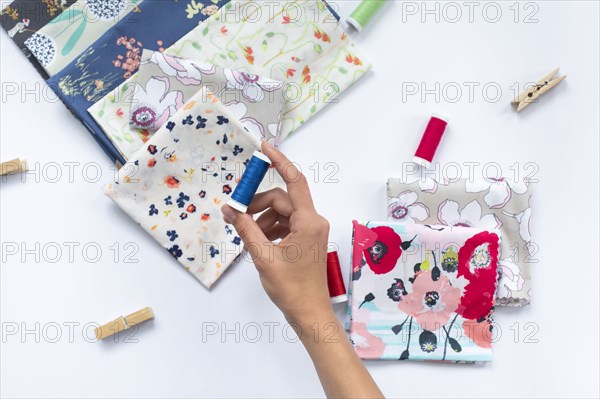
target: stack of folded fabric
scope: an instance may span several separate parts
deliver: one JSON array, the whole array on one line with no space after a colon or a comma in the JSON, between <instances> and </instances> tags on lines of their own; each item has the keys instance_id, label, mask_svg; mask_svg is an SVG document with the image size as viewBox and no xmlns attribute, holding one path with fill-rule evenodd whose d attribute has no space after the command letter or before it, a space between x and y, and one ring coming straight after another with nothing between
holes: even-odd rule
<instances>
[{"instance_id":1,"label":"stack of folded fabric","mask_svg":"<svg viewBox=\"0 0 600 399\"><path fill-rule=\"evenodd\" d=\"M340 26L339 17L324 0L293 0L271 3L254 0L80 0L16 0L2 11L2 25L40 72L67 107L85 126L108 156L120 167L119 180L105 189L108 195L205 285L209 288L240 253L242 243L233 228L222 220L219 209L235 188L246 164L263 139L277 145L364 75L371 67L350 41ZM278 175L273 172L260 189L267 189L283 183Z\"/></svg>"},{"instance_id":2,"label":"stack of folded fabric","mask_svg":"<svg viewBox=\"0 0 600 399\"><path fill-rule=\"evenodd\" d=\"M241 90L244 96L224 101L251 130L277 145L329 103L336 102L339 95L365 74L371 67L340 27L339 17L324 0L285 1L273 4L255 0L204 0L188 2L173 0L16 0L2 11L2 25L44 77L63 102L85 126L110 158L120 166L160 125L131 119L131 113L150 120L153 112L160 124L203 84L201 77L217 95L229 95L224 90ZM262 119L258 106L247 108L250 102L259 103L283 101L280 121ZM161 58L150 51L176 56L180 65L164 67L175 58ZM168 90L167 98L149 98L155 90ZM146 64L139 77L135 73ZM169 77L168 81L152 78Z\"/></svg>"},{"instance_id":3,"label":"stack of folded fabric","mask_svg":"<svg viewBox=\"0 0 600 399\"><path fill-rule=\"evenodd\" d=\"M530 233L532 185L528 180L516 181L505 177L460 179L449 181L433 178L420 169L414 176L388 179L388 222L354 223L351 283L350 330L351 338L358 355L366 359L429 360L455 362L482 362L491 360L492 332L492 314L495 306L523 306L530 303L531 265L537 262L534 255L538 249Z\"/></svg>"}]
</instances>

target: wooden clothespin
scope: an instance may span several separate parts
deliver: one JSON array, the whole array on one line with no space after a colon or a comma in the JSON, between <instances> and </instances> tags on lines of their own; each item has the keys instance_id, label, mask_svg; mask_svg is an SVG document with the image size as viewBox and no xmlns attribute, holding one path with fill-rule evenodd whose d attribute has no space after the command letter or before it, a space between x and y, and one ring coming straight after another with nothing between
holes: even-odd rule
<instances>
[{"instance_id":1,"label":"wooden clothespin","mask_svg":"<svg viewBox=\"0 0 600 399\"><path fill-rule=\"evenodd\" d=\"M5 162L0 164L0 176L15 174L25 172L28 170L28 165L26 160L17 158L10 161Z\"/></svg>"},{"instance_id":2,"label":"wooden clothespin","mask_svg":"<svg viewBox=\"0 0 600 399\"><path fill-rule=\"evenodd\" d=\"M510 104L517 104L517 112L519 112L538 99L538 97L545 93L566 78L566 75L558 77L556 79L552 79L558 74L559 68L556 68L550 73L531 87L522 93L515 99Z\"/></svg>"},{"instance_id":3,"label":"wooden clothespin","mask_svg":"<svg viewBox=\"0 0 600 399\"><path fill-rule=\"evenodd\" d=\"M122 316L95 329L95 334L97 339L100 340L113 335L143 322L154 318L154 314L151 307L147 307L126 316Z\"/></svg>"}]
</instances>

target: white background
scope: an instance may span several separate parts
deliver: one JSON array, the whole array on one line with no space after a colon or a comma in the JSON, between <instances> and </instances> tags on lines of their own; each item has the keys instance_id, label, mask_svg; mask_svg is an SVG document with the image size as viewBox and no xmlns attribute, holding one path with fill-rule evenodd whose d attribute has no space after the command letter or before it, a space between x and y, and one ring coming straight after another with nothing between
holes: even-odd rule
<instances>
[{"instance_id":1,"label":"white background","mask_svg":"<svg viewBox=\"0 0 600 399\"><path fill-rule=\"evenodd\" d=\"M433 14L421 21L422 2L411 3L419 9L415 16L403 12L403 2L390 1L366 30L352 37L374 65L372 73L281 146L288 156L301 164L309 179L318 210L332 222L331 241L338 242L347 276L352 218L384 219L386 215L385 178L400 175L403 163L410 160L431 112L447 113L452 119L437 156L438 162L499 162L506 176L515 172L507 168L518 161L521 172L528 161L538 166L533 232L540 249L534 273L532 305L521 309L498 309L496 319L502 332L491 365L470 366L368 361L367 366L385 394L391 397L598 397L599 305L598 239L599 201L599 7L596 1L541 1L520 5L516 23L513 2L498 2L503 15L494 24L495 8L478 2L470 23L467 6L458 1L463 17L453 24L456 9L440 7L439 23ZM1 395L7 397L187 397L196 396L259 397L318 397L323 393L311 363L302 346L285 340L284 319L264 294L251 262L236 262L210 293L101 193L101 186L112 179L107 158L76 119L44 89L44 83L6 35L1 33L1 75L4 96L8 84L16 83L20 92L2 99L0 159L27 158L37 173L1 182L1 242L48 247L47 257L37 262L33 254L21 262L21 253L7 257L1 268ZM83 329L86 323L105 322L148 305L154 308L156 319L142 326L133 338L139 342L85 342ZM568 78L519 115L509 105L515 82L522 85L538 79L559 65ZM403 81L433 90L439 81L441 96L403 95ZM103 251L97 264L84 260L82 246L96 242ZM271 344L266 325L257 344L243 339L255 337L252 323L276 323ZM325 183L326 162L339 164L338 183ZM130 242L137 246L136 263L126 263L124 246ZM63 247L62 259L52 264L47 259L55 256L48 243L57 243ZM348 16L357 2L341 2L341 16ZM71 263L64 242L79 242ZM201 332L215 322L220 332L209 337ZM78 162L70 183L66 162ZM23 328L33 330L41 322L39 343L35 333L23 334ZM241 334L221 334L224 327L234 331L239 321ZM52 161L61 165L59 181L52 184L56 171ZM117 263L110 247L115 243L121 248ZM101 180L93 183L96 165L101 165ZM309 167L318 162L321 172L318 179ZM538 22L523 23L532 9ZM67 323L77 323L71 343ZM55 322L61 326L59 343L51 343L57 333ZM479 83L469 99L468 82ZM82 177L82 165L91 163L86 177ZM459 98L452 86L464 89ZM16 326L16 335L5 333Z\"/></svg>"}]
</instances>

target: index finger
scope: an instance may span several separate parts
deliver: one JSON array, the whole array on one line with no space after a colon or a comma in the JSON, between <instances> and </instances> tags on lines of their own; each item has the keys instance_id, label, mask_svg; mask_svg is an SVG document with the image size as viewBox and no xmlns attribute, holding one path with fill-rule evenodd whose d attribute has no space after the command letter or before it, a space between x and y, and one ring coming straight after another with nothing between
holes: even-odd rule
<instances>
[{"instance_id":1,"label":"index finger","mask_svg":"<svg viewBox=\"0 0 600 399\"><path fill-rule=\"evenodd\" d=\"M267 142L262 142L262 148L263 152L270 159L285 182L287 186L289 196L292 206L296 210L304 210L315 211L310 190L306 178L286 156Z\"/></svg>"}]
</instances>

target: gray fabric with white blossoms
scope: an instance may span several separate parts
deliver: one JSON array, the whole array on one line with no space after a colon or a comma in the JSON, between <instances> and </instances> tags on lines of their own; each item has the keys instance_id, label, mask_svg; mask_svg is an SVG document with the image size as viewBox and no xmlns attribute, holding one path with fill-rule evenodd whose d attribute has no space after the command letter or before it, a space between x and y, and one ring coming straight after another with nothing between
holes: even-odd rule
<instances>
[{"instance_id":1,"label":"gray fabric with white blossoms","mask_svg":"<svg viewBox=\"0 0 600 399\"><path fill-rule=\"evenodd\" d=\"M171 56L158 52L144 50L136 82L138 88L133 95L129 117L130 126L140 129L157 130L203 86L218 96L248 131L257 137L269 139L275 143L282 109L284 104L283 82L265 78L231 69Z\"/></svg>"},{"instance_id":2,"label":"gray fabric with white blossoms","mask_svg":"<svg viewBox=\"0 0 600 399\"><path fill-rule=\"evenodd\" d=\"M497 294L497 305L520 306L530 304L531 274L531 266L538 262L536 255L539 247L532 240L530 230L532 184L523 181L517 182L505 178L472 180L462 179L457 181L440 183L431 178L415 177L411 179L388 178L388 220L410 222L499 229L501 233L500 259L499 264L500 277Z\"/></svg>"}]
</instances>

